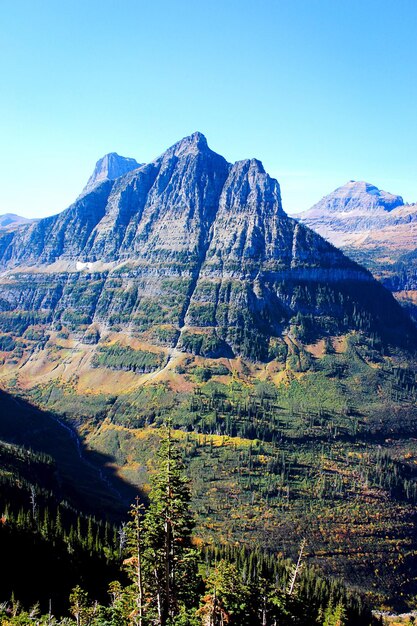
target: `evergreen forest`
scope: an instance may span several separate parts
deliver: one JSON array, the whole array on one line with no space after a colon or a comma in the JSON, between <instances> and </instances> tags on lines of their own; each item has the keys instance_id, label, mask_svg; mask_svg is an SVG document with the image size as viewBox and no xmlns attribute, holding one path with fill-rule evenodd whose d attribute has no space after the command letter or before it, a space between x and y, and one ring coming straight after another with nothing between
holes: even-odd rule
<instances>
[{"instance_id":1,"label":"evergreen forest","mask_svg":"<svg viewBox=\"0 0 417 626\"><path fill-rule=\"evenodd\" d=\"M0 550L5 577L1 586L0 623L4 626L38 624L77 626L181 626L234 626L312 626L368 626L380 623L360 593L347 589L342 581L325 578L305 563L306 540L300 537L297 559L292 561L273 551L217 541L203 543L194 535L194 517L190 504L191 498L190 483L180 449L172 435L170 425L163 428L150 490L146 497L136 496L127 515L118 521L102 520L79 512L70 501L58 501L59 487L53 459L44 454L14 445L2 443Z\"/></svg>"}]
</instances>

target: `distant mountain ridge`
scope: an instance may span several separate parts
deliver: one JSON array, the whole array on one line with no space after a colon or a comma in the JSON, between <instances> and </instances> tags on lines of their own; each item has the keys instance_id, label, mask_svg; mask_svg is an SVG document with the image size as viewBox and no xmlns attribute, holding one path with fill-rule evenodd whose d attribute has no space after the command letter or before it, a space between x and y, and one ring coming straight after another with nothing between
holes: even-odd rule
<instances>
[{"instance_id":1,"label":"distant mountain ridge","mask_svg":"<svg viewBox=\"0 0 417 626\"><path fill-rule=\"evenodd\" d=\"M417 221L417 205L405 205L402 197L381 190L367 182L361 181L350 181L323 198L310 209L293 216L325 236L336 245L345 245L351 241L351 235L355 233L361 234L365 231L388 226Z\"/></svg>"},{"instance_id":2,"label":"distant mountain ridge","mask_svg":"<svg viewBox=\"0 0 417 626\"><path fill-rule=\"evenodd\" d=\"M0 216L0 229L8 229L17 227L23 224L27 224L32 222L36 220L23 217L13 213L7 213Z\"/></svg>"},{"instance_id":3,"label":"distant mountain ridge","mask_svg":"<svg viewBox=\"0 0 417 626\"><path fill-rule=\"evenodd\" d=\"M404 204L402 197L385 192L368 183L351 181L323 198L310 209L295 216L299 220L342 249L349 256L366 267L390 289L394 292L396 296L410 311L417 320L417 279L417 204Z\"/></svg>"},{"instance_id":4,"label":"distant mountain ridge","mask_svg":"<svg viewBox=\"0 0 417 626\"><path fill-rule=\"evenodd\" d=\"M373 185L364 181L356 181L352 180L347 183L325 197L310 209L302 214L306 217L321 216L327 213L350 213L360 210L375 211L376 213L389 212L404 204L402 197L388 193L379 189Z\"/></svg>"}]
</instances>

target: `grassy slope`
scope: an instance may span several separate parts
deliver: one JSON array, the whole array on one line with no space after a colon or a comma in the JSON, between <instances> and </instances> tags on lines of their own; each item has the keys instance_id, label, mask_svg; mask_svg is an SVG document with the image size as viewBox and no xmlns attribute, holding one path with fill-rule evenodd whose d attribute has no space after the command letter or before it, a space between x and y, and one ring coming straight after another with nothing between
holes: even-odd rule
<instances>
[{"instance_id":1,"label":"grassy slope","mask_svg":"<svg viewBox=\"0 0 417 626\"><path fill-rule=\"evenodd\" d=\"M307 346L303 346L293 338L288 339L289 350L286 363L276 360L267 365L251 364L240 359L205 359L177 353L162 374L127 371L125 354L118 369L119 348L113 352L107 367L92 364L93 347L60 339L50 341L45 350L19 362L20 370L7 362L3 368L4 380L26 398L60 416L80 432L92 458L114 466L121 484L132 483L147 491L160 425L170 416L190 469L193 485L193 504L198 520L198 534L203 538L256 543L294 557L301 537L307 537L309 559L328 573L339 575L378 598L397 601L416 593L417 539L413 486L415 478L417 443L413 437L417 412L415 406L416 390L412 375L406 369L398 370L357 334ZM94 478L75 468L72 476L86 486L85 496L96 492L103 507L108 497L92 486ZM380 456L386 453L397 460L396 466L383 467ZM133 347L144 352L148 347L135 341ZM120 345L120 336L113 337L113 344Z\"/></svg>"}]
</instances>

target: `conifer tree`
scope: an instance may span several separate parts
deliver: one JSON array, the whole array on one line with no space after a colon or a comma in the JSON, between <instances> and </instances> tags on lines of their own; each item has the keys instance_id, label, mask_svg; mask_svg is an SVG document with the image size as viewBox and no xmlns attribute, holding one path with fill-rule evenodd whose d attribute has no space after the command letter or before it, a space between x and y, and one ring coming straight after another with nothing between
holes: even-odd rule
<instances>
[{"instance_id":1,"label":"conifer tree","mask_svg":"<svg viewBox=\"0 0 417 626\"><path fill-rule=\"evenodd\" d=\"M181 602L192 606L197 584L197 574L196 551L192 549L191 538L193 519L190 509L190 495L189 484L179 450L173 444L171 430L168 425L158 453L157 470L153 478L150 496L150 504L144 519L144 530L146 549L145 557L151 571L150 577L156 602L158 624L163 626L179 612Z\"/></svg>"},{"instance_id":2,"label":"conifer tree","mask_svg":"<svg viewBox=\"0 0 417 626\"><path fill-rule=\"evenodd\" d=\"M345 626L346 622L345 618L346 612L342 602L337 603L335 607L331 601L328 605L324 614L324 619L323 626Z\"/></svg>"}]
</instances>

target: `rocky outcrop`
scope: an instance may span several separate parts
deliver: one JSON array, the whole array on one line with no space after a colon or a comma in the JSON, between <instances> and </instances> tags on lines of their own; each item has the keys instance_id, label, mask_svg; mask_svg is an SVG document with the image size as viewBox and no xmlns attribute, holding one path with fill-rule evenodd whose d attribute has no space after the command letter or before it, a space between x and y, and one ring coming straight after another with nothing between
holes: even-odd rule
<instances>
[{"instance_id":1,"label":"rocky outcrop","mask_svg":"<svg viewBox=\"0 0 417 626\"><path fill-rule=\"evenodd\" d=\"M60 214L29 225L0 238L0 261L3 271L0 286L0 328L11 333L18 310L20 333L32 324L66 328L82 338L92 325L102 331L119 330L156 342L192 351L206 339L206 354L243 354L255 359L269 359L271 337L280 338L294 320L305 330L307 317L309 338L356 328L378 334L390 342L405 344L415 341L415 333L409 319L389 294L366 271L308 228L287 216L282 207L279 184L267 174L259 160L251 159L231 164L210 149L202 133L195 133L171 147L153 162L134 169L113 180L105 180Z\"/></svg>"},{"instance_id":2,"label":"rocky outcrop","mask_svg":"<svg viewBox=\"0 0 417 626\"><path fill-rule=\"evenodd\" d=\"M121 156L113 152L114 153L109 153L97 161L94 170L82 192L81 196L91 192L101 183L108 180L114 180L119 177L128 172L138 168L140 165L135 159Z\"/></svg>"}]
</instances>

